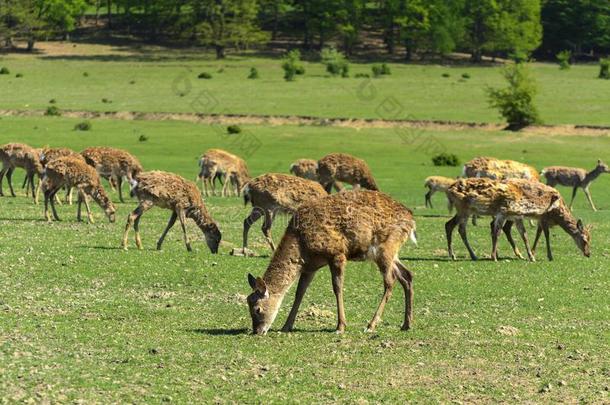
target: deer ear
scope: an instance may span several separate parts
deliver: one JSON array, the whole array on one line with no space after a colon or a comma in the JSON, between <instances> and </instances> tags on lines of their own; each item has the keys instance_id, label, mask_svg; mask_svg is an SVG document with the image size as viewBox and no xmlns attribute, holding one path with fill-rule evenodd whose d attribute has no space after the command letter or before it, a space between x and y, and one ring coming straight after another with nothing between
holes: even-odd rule
<instances>
[{"instance_id":1,"label":"deer ear","mask_svg":"<svg viewBox=\"0 0 610 405\"><path fill-rule=\"evenodd\" d=\"M577 227L580 232L582 232L584 230L584 226L582 220L579 219L577 222Z\"/></svg>"},{"instance_id":2,"label":"deer ear","mask_svg":"<svg viewBox=\"0 0 610 405\"><path fill-rule=\"evenodd\" d=\"M267 297L269 296L266 284L264 280L260 277L257 277L255 281L256 288L257 292L258 292L265 297Z\"/></svg>"},{"instance_id":3,"label":"deer ear","mask_svg":"<svg viewBox=\"0 0 610 405\"><path fill-rule=\"evenodd\" d=\"M256 279L253 275L249 273L248 276L248 280L249 284L253 290L256 290Z\"/></svg>"}]
</instances>

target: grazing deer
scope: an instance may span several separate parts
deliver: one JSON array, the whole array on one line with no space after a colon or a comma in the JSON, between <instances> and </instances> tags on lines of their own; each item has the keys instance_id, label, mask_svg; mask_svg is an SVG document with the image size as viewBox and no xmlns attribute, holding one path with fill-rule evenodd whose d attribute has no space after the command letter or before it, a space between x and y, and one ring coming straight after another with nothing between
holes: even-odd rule
<instances>
[{"instance_id":1,"label":"grazing deer","mask_svg":"<svg viewBox=\"0 0 610 405\"><path fill-rule=\"evenodd\" d=\"M235 195L239 195L243 186L249 179L249 175L247 166L244 160L230 153L220 149L210 149L203 154L199 161L200 172L198 177L202 182L204 195L215 195L215 184L214 180L218 178L223 185L222 196L228 196L228 192L229 182L235 187ZM224 177L224 183L221 181Z\"/></svg>"},{"instance_id":2,"label":"grazing deer","mask_svg":"<svg viewBox=\"0 0 610 405\"><path fill-rule=\"evenodd\" d=\"M273 252L275 247L270 231L276 214L280 213L293 214L299 206L308 201L328 195L320 184L310 180L283 174L264 174L253 179L247 183L243 190L245 204L251 203L253 208L248 217L244 220L243 237L243 254L247 254L248 233L251 226L260 218L264 217L262 231Z\"/></svg>"},{"instance_id":3,"label":"grazing deer","mask_svg":"<svg viewBox=\"0 0 610 405\"><path fill-rule=\"evenodd\" d=\"M82 155L68 148L59 147L55 148L46 147L41 149L40 154L40 161L43 167L47 167L48 163L61 157L67 157L67 156L75 158L79 160L85 161ZM72 205L72 188L68 187L67 186L66 191L65 201L70 205ZM36 202L38 202L39 193L41 188L39 184L39 186L36 190Z\"/></svg>"},{"instance_id":4,"label":"grazing deer","mask_svg":"<svg viewBox=\"0 0 610 405\"><path fill-rule=\"evenodd\" d=\"M504 181L498 181L487 179L459 179L447 192L458 213L445 225L447 238L449 256L455 260L455 255L452 248L452 234L455 227L459 225L459 233L473 261L478 259L469 244L466 233L466 224L469 216L474 214L481 215L491 215L494 219L492 226L492 251L491 258L497 261L497 243L500 232L504 230L516 254L520 257L510 236L510 223L515 222L526 247L529 259L534 261L534 254L530 248L529 243L523 222L523 218L529 218L537 220L547 239L548 257L552 261L548 228L555 224L560 225L574 240L576 244L586 257L590 256L590 232L584 226L571 215L558 191L539 182L520 179L512 179Z\"/></svg>"},{"instance_id":5,"label":"grazing deer","mask_svg":"<svg viewBox=\"0 0 610 405\"><path fill-rule=\"evenodd\" d=\"M329 194L333 186L339 181L351 184L356 189L363 188L376 191L378 190L376 183L366 162L347 154L337 153L331 153L318 161L318 171L319 181Z\"/></svg>"},{"instance_id":6,"label":"grazing deer","mask_svg":"<svg viewBox=\"0 0 610 405\"><path fill-rule=\"evenodd\" d=\"M208 246L212 253L217 253L221 238L221 233L217 225L208 212L201 197L200 193L195 184L176 174L160 171L141 172L136 180L132 180L132 186L131 195L137 197L139 202L138 206L133 212L129 214L123 237L122 246L127 250L129 229L133 226L135 233L135 241L138 249L143 249L139 229L139 223L142 216L146 211L155 206L171 210L172 214L168 224L157 243L157 250L161 250L164 239L178 218L183 232L184 242L188 251L192 251L185 224L187 218L192 219L202 231Z\"/></svg>"},{"instance_id":7,"label":"grazing deer","mask_svg":"<svg viewBox=\"0 0 610 405\"><path fill-rule=\"evenodd\" d=\"M27 145L19 143L10 143L0 146L0 160L2 163L2 168L0 171L0 196L4 196L2 188L3 180L5 173L12 197L16 197L12 182L12 174L16 168L23 168L26 172L26 181L30 184L32 197L35 198L35 189L34 176L42 177L43 168L40 163L37 150ZM27 191L25 196L29 195L29 191Z\"/></svg>"},{"instance_id":8,"label":"grazing deer","mask_svg":"<svg viewBox=\"0 0 610 405\"><path fill-rule=\"evenodd\" d=\"M542 170L541 175L545 177L548 185L552 187L559 185L571 187L573 188L572 196L569 208L572 209L573 204L578 188L582 188L589 203L593 211L597 211L591 197L589 187L594 180L601 174L610 172L608 165L598 159L597 165L594 169L588 172L584 169L580 168L557 166L547 167Z\"/></svg>"},{"instance_id":9,"label":"grazing deer","mask_svg":"<svg viewBox=\"0 0 610 405\"><path fill-rule=\"evenodd\" d=\"M93 223L93 218L88 201L88 196L90 196L98 203L105 213L111 223L115 222L115 208L101 184L97 171L88 165L81 159L68 156L55 159L47 164L45 168L41 188L44 194L45 200L45 206L44 215L47 220L51 222L48 207L50 201L54 219L59 221L55 206L55 196L62 187L75 187L78 191L78 201L77 220L81 221L82 202L84 202L87 212L88 222Z\"/></svg>"},{"instance_id":10,"label":"grazing deer","mask_svg":"<svg viewBox=\"0 0 610 405\"><path fill-rule=\"evenodd\" d=\"M81 154L85 159L88 164L96 169L102 178L104 178L110 182L111 186L116 186L119 196L119 200L124 203L122 192L122 186L124 177L130 184L143 169L139 160L125 150L107 147L91 147L82 151Z\"/></svg>"},{"instance_id":11,"label":"grazing deer","mask_svg":"<svg viewBox=\"0 0 610 405\"><path fill-rule=\"evenodd\" d=\"M318 176L317 172L318 168L318 164L317 161L310 159L299 159L291 164L289 171L292 174L299 177L315 181L318 181Z\"/></svg>"},{"instance_id":12,"label":"grazing deer","mask_svg":"<svg viewBox=\"0 0 610 405\"><path fill-rule=\"evenodd\" d=\"M256 278L249 273L248 280L253 291L247 298L252 319L253 333L265 334L273 323L285 294L295 280L299 279L294 303L282 331L291 331L302 299L317 270L326 265L330 267L333 289L336 299L338 316L337 333L345 332L346 322L343 301L343 282L347 260L362 261L367 259L376 263L383 277L384 285L384 295L367 329L372 332L380 320L385 306L391 295L396 279L401 283L405 293L405 314L402 329L407 330L411 327L413 298L412 273L399 261L398 254L401 245L409 238L415 241L415 223L411 211L385 194L373 191L363 190L346 193L339 193L305 203L295 213L264 275Z\"/></svg>"},{"instance_id":13,"label":"grazing deer","mask_svg":"<svg viewBox=\"0 0 610 405\"><path fill-rule=\"evenodd\" d=\"M426 207L433 208L431 197L436 192L442 192L446 194L449 187L454 183L457 179L440 176L430 176L425 179L425 187L429 189L425 196L425 203ZM450 213L453 208L450 200L448 200L448 207Z\"/></svg>"}]
</instances>

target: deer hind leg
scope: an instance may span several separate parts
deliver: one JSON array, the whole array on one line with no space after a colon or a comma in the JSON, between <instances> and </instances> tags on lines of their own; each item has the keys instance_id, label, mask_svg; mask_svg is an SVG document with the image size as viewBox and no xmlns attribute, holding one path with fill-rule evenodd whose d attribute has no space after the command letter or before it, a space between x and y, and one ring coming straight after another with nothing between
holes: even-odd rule
<instances>
[{"instance_id":1,"label":"deer hind leg","mask_svg":"<svg viewBox=\"0 0 610 405\"><path fill-rule=\"evenodd\" d=\"M92 224L94 223L94 220L90 207L87 194L82 190L79 190L80 197L79 198L80 201L84 202L87 213L88 222ZM79 221L80 219L80 204L79 206Z\"/></svg>"},{"instance_id":2,"label":"deer hind leg","mask_svg":"<svg viewBox=\"0 0 610 405\"><path fill-rule=\"evenodd\" d=\"M262 227L262 231L266 239L269 244L272 251L275 251L275 245L272 238L270 231L275 217L275 212L268 210L264 210L264 214L265 218Z\"/></svg>"},{"instance_id":3,"label":"deer hind leg","mask_svg":"<svg viewBox=\"0 0 610 405\"><path fill-rule=\"evenodd\" d=\"M511 232L513 224L513 221L507 221L504 225L502 229L516 257L520 259L524 259L524 258L520 252L512 236L512 232ZM493 221L491 224L492 228L492 233L493 231Z\"/></svg>"},{"instance_id":4,"label":"deer hind leg","mask_svg":"<svg viewBox=\"0 0 610 405\"><path fill-rule=\"evenodd\" d=\"M50 201L51 208L53 215L53 216L56 221L60 221L60 219L57 213L55 205L55 197L57 193L57 188L54 188L50 193L49 197Z\"/></svg>"},{"instance_id":5,"label":"deer hind leg","mask_svg":"<svg viewBox=\"0 0 610 405\"><path fill-rule=\"evenodd\" d=\"M242 245L244 252L247 248L248 240L248 235L250 227L259 219L264 215L262 210L258 207L253 207L253 208L249 216L244 220L243 229L243 245Z\"/></svg>"},{"instance_id":6,"label":"deer hind leg","mask_svg":"<svg viewBox=\"0 0 610 405\"><path fill-rule=\"evenodd\" d=\"M592 200L592 199L588 185L587 187L584 187L583 190L588 201L593 211L597 211L597 210Z\"/></svg>"},{"instance_id":7,"label":"deer hind leg","mask_svg":"<svg viewBox=\"0 0 610 405\"><path fill-rule=\"evenodd\" d=\"M394 284L396 280L396 275L393 266L393 260L387 258L382 255L378 258L377 263L379 269L383 276L384 286L384 292L379 305L372 319L369 323L366 329L367 332L373 332L381 318L386 304L391 297Z\"/></svg>"},{"instance_id":8,"label":"deer hind leg","mask_svg":"<svg viewBox=\"0 0 610 405\"><path fill-rule=\"evenodd\" d=\"M394 264L396 276L403 288L405 293L405 315L404 322L401 328L403 330L409 330L413 322L413 298L414 294L413 287L413 276L411 272L396 258L393 264Z\"/></svg>"},{"instance_id":9,"label":"deer hind leg","mask_svg":"<svg viewBox=\"0 0 610 405\"><path fill-rule=\"evenodd\" d=\"M28 176L30 183L30 187L32 198L36 199L35 200L35 203L37 203L36 198L36 188L35 181L34 176L35 178L35 174L34 172L30 172Z\"/></svg>"},{"instance_id":10,"label":"deer hind leg","mask_svg":"<svg viewBox=\"0 0 610 405\"><path fill-rule=\"evenodd\" d=\"M544 223L542 225L542 230L543 230L546 242L547 252L547 256L549 261L553 261L553 257L551 249L550 240L550 235L549 228L548 224Z\"/></svg>"},{"instance_id":11,"label":"deer hind leg","mask_svg":"<svg viewBox=\"0 0 610 405\"><path fill-rule=\"evenodd\" d=\"M341 255L334 258L329 264L331 272L333 291L335 295L336 299L338 318L337 327L336 329L337 333L342 333L345 331L346 321L343 297L343 284L345 267L347 260L345 256Z\"/></svg>"},{"instance_id":12,"label":"deer hind leg","mask_svg":"<svg viewBox=\"0 0 610 405\"><path fill-rule=\"evenodd\" d=\"M135 231L135 220L143 215L144 212L149 208L150 204L145 202L141 201L137 207L128 216L124 231L122 243L122 247L127 250L128 242L128 236L130 228L133 226ZM138 249L142 249L141 239L137 230L136 232L136 244Z\"/></svg>"},{"instance_id":13,"label":"deer hind leg","mask_svg":"<svg viewBox=\"0 0 610 405\"><path fill-rule=\"evenodd\" d=\"M425 206L428 208L433 208L432 201L431 203L431 198L434 192L431 188L425 195Z\"/></svg>"},{"instance_id":14,"label":"deer hind leg","mask_svg":"<svg viewBox=\"0 0 610 405\"><path fill-rule=\"evenodd\" d=\"M73 188L69 186L67 186L66 189L66 193L65 200L68 205L72 205L73 203Z\"/></svg>"},{"instance_id":15,"label":"deer hind leg","mask_svg":"<svg viewBox=\"0 0 610 405\"><path fill-rule=\"evenodd\" d=\"M499 215L495 217L492 223L492 246L491 259L497 262L498 258L498 240L501 232L505 223L506 223L506 219Z\"/></svg>"},{"instance_id":16,"label":"deer hind leg","mask_svg":"<svg viewBox=\"0 0 610 405\"><path fill-rule=\"evenodd\" d=\"M176 212L174 211L173 211L171 216L165 229L159 239L156 246L157 250L161 250L161 248L165 238L170 230L174 225L176 221L178 216Z\"/></svg>"},{"instance_id":17,"label":"deer hind leg","mask_svg":"<svg viewBox=\"0 0 610 405\"><path fill-rule=\"evenodd\" d=\"M117 186L119 197L120 202L123 203L125 202L123 197L122 190L123 179L122 176L117 176L116 178Z\"/></svg>"},{"instance_id":18,"label":"deer hind leg","mask_svg":"<svg viewBox=\"0 0 610 405\"><path fill-rule=\"evenodd\" d=\"M309 271L306 269L304 269L300 276L296 290L294 302L290 312L286 321L282 328L282 332L291 332L301 303L305 293L310 284L314 277L316 271Z\"/></svg>"},{"instance_id":19,"label":"deer hind leg","mask_svg":"<svg viewBox=\"0 0 610 405\"><path fill-rule=\"evenodd\" d=\"M49 222L51 222L51 219L48 208L49 206L49 200L52 193L52 190L48 189L44 186L44 215L45 219Z\"/></svg>"},{"instance_id":20,"label":"deer hind leg","mask_svg":"<svg viewBox=\"0 0 610 405\"><path fill-rule=\"evenodd\" d=\"M459 217L460 216L456 215L454 217L445 224L446 235L448 247L448 252L449 256L452 260L456 260L456 257L453 251L452 244L452 236L453 232L459 221Z\"/></svg>"},{"instance_id":21,"label":"deer hind leg","mask_svg":"<svg viewBox=\"0 0 610 405\"><path fill-rule=\"evenodd\" d=\"M4 166L3 166L1 171L0 169L0 196L4 196L3 190L2 188L4 177L6 173L9 170Z\"/></svg>"},{"instance_id":22,"label":"deer hind leg","mask_svg":"<svg viewBox=\"0 0 610 405\"><path fill-rule=\"evenodd\" d=\"M461 217L459 222L458 231L463 242L467 249L472 260L475 261L479 259L477 257L470 245L467 236L466 227L468 218L466 217Z\"/></svg>"},{"instance_id":23,"label":"deer hind leg","mask_svg":"<svg viewBox=\"0 0 610 405\"><path fill-rule=\"evenodd\" d=\"M527 235L526 229L522 220L520 219L515 221L515 223L525 245L529 260L533 262L535 261L535 258L533 253L530 247L529 241Z\"/></svg>"}]
</instances>

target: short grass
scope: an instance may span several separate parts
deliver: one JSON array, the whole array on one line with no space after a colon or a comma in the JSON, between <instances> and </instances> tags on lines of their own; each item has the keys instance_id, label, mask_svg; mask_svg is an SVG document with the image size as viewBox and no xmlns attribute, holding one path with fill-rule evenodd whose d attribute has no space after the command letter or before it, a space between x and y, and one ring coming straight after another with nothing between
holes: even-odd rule
<instances>
[{"instance_id":1,"label":"short grass","mask_svg":"<svg viewBox=\"0 0 610 405\"><path fill-rule=\"evenodd\" d=\"M1 118L0 143L17 140L36 145L64 145L78 149L92 145L111 145L126 148L140 157L146 169L166 169L194 179L198 153L215 146L246 155L253 174L286 170L292 160L301 157L317 158L331 151L346 151L367 159L382 189L415 210L420 246L405 245L400 255L415 274L415 325L409 333L399 331L403 310L401 290L397 289L375 334L362 332L381 296L382 282L377 270L368 263L349 263L346 279L347 334L336 336L334 299L327 269L322 269L306 296L293 334L277 333L293 299L290 291L271 332L265 337L249 336L250 321L244 298L249 292L246 273L263 274L270 253L257 226L251 230L252 247L264 257L242 258L227 255L231 248L240 244L241 224L248 211L239 198L208 198L207 203L224 234L220 255L211 255L193 224L188 226L196 251L188 255L176 227L159 253L153 248L170 212L153 208L142 220L144 251L118 249L125 219L135 203L118 204L118 223L109 225L95 206L97 224L76 223L75 207L59 206L62 223L44 223L41 207L24 198L0 198L0 389L4 401L99 402L396 402L608 402L610 322L608 257L610 253L610 176L601 178L591 187L600 212L591 212L580 194L574 212L593 226L593 257L583 258L571 240L559 228L552 231L556 262L548 263L541 252L537 264L513 259L503 241L501 262L467 261L461 241L455 241L460 261L447 261L443 224L448 219L442 195L435 196L436 209L423 208L423 179L429 174L458 175L460 168L434 168L420 140L433 139L464 160L483 154L523 160L540 168L553 163L590 167L610 145L608 137L585 138L540 136L484 132L412 133L414 141L406 144L393 130L360 130L320 127L244 127L246 136L258 138L262 147L248 154L238 139L222 136L217 128L186 123L94 120L91 132L74 131L75 120L61 118ZM488 227L483 219L479 227L469 227L474 247L484 258L489 250ZM274 226L275 240L280 238L285 220ZM149 141L137 141L143 133Z\"/></svg>"},{"instance_id":2,"label":"short grass","mask_svg":"<svg viewBox=\"0 0 610 405\"><path fill-rule=\"evenodd\" d=\"M139 52L114 55L88 55L84 49L83 55L64 56L8 56L0 60L0 65L9 67L12 75L0 76L0 94L11 94L0 100L0 108L27 109L45 109L51 99L55 99L59 108L82 110L110 111L186 112L282 115L298 115L328 117L445 120L479 122L500 122L498 112L489 108L485 91L487 86L504 86L499 67L473 67L390 64L393 75L371 80L353 77L358 73L371 73L371 64L352 64L350 79L330 78L320 63L305 63L306 74L293 82L285 82L279 59L231 56L223 61L216 61L206 54L191 54L181 59L172 54ZM597 65L575 66L568 71L561 71L555 64L533 64L533 74L539 85L539 95L536 102L544 122L551 124L575 124L610 125L610 117L607 112L610 108L610 82L597 79L598 69ZM258 69L261 79L251 80L247 79L251 66ZM196 78L203 71L214 76L208 80ZM461 78L464 73L469 73L470 79ZM17 72L24 74L21 78L14 77Z\"/></svg>"}]
</instances>

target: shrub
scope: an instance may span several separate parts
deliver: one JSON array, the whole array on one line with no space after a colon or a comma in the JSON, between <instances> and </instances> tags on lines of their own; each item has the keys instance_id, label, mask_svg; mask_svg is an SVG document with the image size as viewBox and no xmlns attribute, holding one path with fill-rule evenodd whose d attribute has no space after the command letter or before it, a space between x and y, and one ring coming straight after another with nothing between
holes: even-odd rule
<instances>
[{"instance_id":1,"label":"shrub","mask_svg":"<svg viewBox=\"0 0 610 405\"><path fill-rule=\"evenodd\" d=\"M391 75L391 70L389 66L384 63L380 65L377 64L372 66L371 70L372 68L373 77L377 78L383 75Z\"/></svg>"},{"instance_id":2,"label":"shrub","mask_svg":"<svg viewBox=\"0 0 610 405\"><path fill-rule=\"evenodd\" d=\"M448 73L444 73L443 72L442 77L447 78L451 77L450 76L450 74Z\"/></svg>"},{"instance_id":3,"label":"shrub","mask_svg":"<svg viewBox=\"0 0 610 405\"><path fill-rule=\"evenodd\" d=\"M6 75L10 74L10 70L8 68L4 67L0 68L0 74Z\"/></svg>"},{"instance_id":4,"label":"shrub","mask_svg":"<svg viewBox=\"0 0 610 405\"><path fill-rule=\"evenodd\" d=\"M604 79L610 79L610 59L600 59L600 69L599 78Z\"/></svg>"},{"instance_id":5,"label":"shrub","mask_svg":"<svg viewBox=\"0 0 610 405\"><path fill-rule=\"evenodd\" d=\"M56 102L56 99L51 99L50 101L49 99L49 104L56 104L57 100Z\"/></svg>"},{"instance_id":6,"label":"shrub","mask_svg":"<svg viewBox=\"0 0 610 405\"><path fill-rule=\"evenodd\" d=\"M464 73L460 76L464 79L470 79L471 77L472 76L468 73Z\"/></svg>"},{"instance_id":7,"label":"shrub","mask_svg":"<svg viewBox=\"0 0 610 405\"><path fill-rule=\"evenodd\" d=\"M212 75L210 73L206 72L203 72L198 75L199 80L200 79L212 79Z\"/></svg>"},{"instance_id":8,"label":"shrub","mask_svg":"<svg viewBox=\"0 0 610 405\"><path fill-rule=\"evenodd\" d=\"M498 109L500 113L507 121L509 130L518 130L540 121L538 112L534 104L533 100L537 92L535 82L529 75L527 67L522 64L513 64L505 68L502 74L508 83L508 87L501 89L487 88L488 95L490 106Z\"/></svg>"},{"instance_id":9,"label":"shrub","mask_svg":"<svg viewBox=\"0 0 610 405\"><path fill-rule=\"evenodd\" d=\"M459 165L460 163L459 159L455 154L442 152L444 153L442 153L437 155L433 157L432 156L432 161L435 166L450 166L454 167Z\"/></svg>"},{"instance_id":10,"label":"shrub","mask_svg":"<svg viewBox=\"0 0 610 405\"><path fill-rule=\"evenodd\" d=\"M301 63L301 53L297 50L291 50L285 55L283 59L282 68L284 71L284 79L287 81L295 81L295 75L301 75L305 73L305 70Z\"/></svg>"},{"instance_id":11,"label":"shrub","mask_svg":"<svg viewBox=\"0 0 610 405\"><path fill-rule=\"evenodd\" d=\"M253 67L251 67L250 72L248 76L248 79L257 79L259 78L259 74L257 68Z\"/></svg>"},{"instance_id":12,"label":"shrub","mask_svg":"<svg viewBox=\"0 0 610 405\"><path fill-rule=\"evenodd\" d=\"M224 71L224 67L222 67L218 69L217 72L218 73L223 73Z\"/></svg>"},{"instance_id":13,"label":"shrub","mask_svg":"<svg viewBox=\"0 0 610 405\"><path fill-rule=\"evenodd\" d=\"M129 83L129 84L133 85L137 82L135 80L131 80Z\"/></svg>"},{"instance_id":14,"label":"shrub","mask_svg":"<svg viewBox=\"0 0 610 405\"><path fill-rule=\"evenodd\" d=\"M82 121L84 122L77 123L74 128L74 130L81 131L87 131L91 130L92 126L92 125L90 121Z\"/></svg>"},{"instance_id":15,"label":"shrub","mask_svg":"<svg viewBox=\"0 0 610 405\"><path fill-rule=\"evenodd\" d=\"M356 76L354 77L359 78L370 78L370 74L366 73L358 73L354 75Z\"/></svg>"},{"instance_id":16,"label":"shrub","mask_svg":"<svg viewBox=\"0 0 610 405\"><path fill-rule=\"evenodd\" d=\"M61 116L61 112L57 106L51 105L53 106L48 106L45 112L45 115L48 116Z\"/></svg>"},{"instance_id":17,"label":"shrub","mask_svg":"<svg viewBox=\"0 0 610 405\"><path fill-rule=\"evenodd\" d=\"M17 78L22 78L24 75L22 73L18 73L14 76Z\"/></svg>"},{"instance_id":18,"label":"shrub","mask_svg":"<svg viewBox=\"0 0 610 405\"><path fill-rule=\"evenodd\" d=\"M88 77L89 75L89 73L88 72L84 72L83 75L84 77Z\"/></svg>"},{"instance_id":19,"label":"shrub","mask_svg":"<svg viewBox=\"0 0 610 405\"><path fill-rule=\"evenodd\" d=\"M242 132L242 128L237 125L229 125L227 128L228 135L229 134L238 134Z\"/></svg>"},{"instance_id":20,"label":"shrub","mask_svg":"<svg viewBox=\"0 0 610 405\"><path fill-rule=\"evenodd\" d=\"M570 69L570 61L572 56L572 52L569 50L564 50L560 52L556 55L559 64L560 70L566 70Z\"/></svg>"},{"instance_id":21,"label":"shrub","mask_svg":"<svg viewBox=\"0 0 610 405\"><path fill-rule=\"evenodd\" d=\"M343 77L348 77L349 73L349 64L344 54L339 51L333 47L329 47L323 49L321 53L321 61L326 67L326 71L333 76L341 75Z\"/></svg>"},{"instance_id":22,"label":"shrub","mask_svg":"<svg viewBox=\"0 0 610 405\"><path fill-rule=\"evenodd\" d=\"M380 65L374 65L371 67L372 73L374 78L377 78L381 76L382 75L381 70L382 72L382 69Z\"/></svg>"},{"instance_id":23,"label":"shrub","mask_svg":"<svg viewBox=\"0 0 610 405\"><path fill-rule=\"evenodd\" d=\"M141 134L138 139L139 142L145 142L149 139L146 135L142 134Z\"/></svg>"},{"instance_id":24,"label":"shrub","mask_svg":"<svg viewBox=\"0 0 610 405\"><path fill-rule=\"evenodd\" d=\"M112 103L112 100L110 100L106 98L102 98L101 102L102 100L102 104L103 103L107 104Z\"/></svg>"},{"instance_id":25,"label":"shrub","mask_svg":"<svg viewBox=\"0 0 610 405\"><path fill-rule=\"evenodd\" d=\"M381 74L384 75L391 75L391 70L389 66L385 63L382 63L381 68Z\"/></svg>"}]
</instances>

